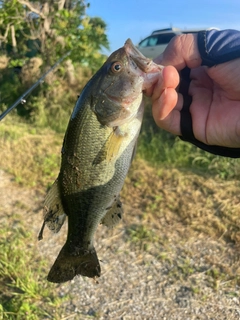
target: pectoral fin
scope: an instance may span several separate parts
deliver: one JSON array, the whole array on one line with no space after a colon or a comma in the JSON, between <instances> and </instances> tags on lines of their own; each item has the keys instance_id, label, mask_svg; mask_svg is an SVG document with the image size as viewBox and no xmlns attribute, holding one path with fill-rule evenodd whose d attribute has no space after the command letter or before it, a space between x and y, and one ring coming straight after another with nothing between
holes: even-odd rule
<instances>
[{"instance_id":1,"label":"pectoral fin","mask_svg":"<svg viewBox=\"0 0 240 320\"><path fill-rule=\"evenodd\" d=\"M44 211L43 213L44 217L44 221L38 237L40 241L43 237L43 233L45 225L47 225L49 229L55 233L59 232L65 220L66 216L66 215L63 208L58 185L58 180L56 180L49 191L45 199L44 204Z\"/></svg>"},{"instance_id":2,"label":"pectoral fin","mask_svg":"<svg viewBox=\"0 0 240 320\"><path fill-rule=\"evenodd\" d=\"M116 225L121 221L123 214L123 209L121 199L120 201L119 196L114 202L112 206L108 210L106 214L100 223L110 228L115 226Z\"/></svg>"},{"instance_id":3,"label":"pectoral fin","mask_svg":"<svg viewBox=\"0 0 240 320\"><path fill-rule=\"evenodd\" d=\"M100 163L105 160L107 160L107 162L109 162L117 158L119 154L119 150L123 141L124 137L125 137L125 133L121 132L119 128L117 126L111 133L100 151L94 160L93 165L96 165Z\"/></svg>"}]
</instances>

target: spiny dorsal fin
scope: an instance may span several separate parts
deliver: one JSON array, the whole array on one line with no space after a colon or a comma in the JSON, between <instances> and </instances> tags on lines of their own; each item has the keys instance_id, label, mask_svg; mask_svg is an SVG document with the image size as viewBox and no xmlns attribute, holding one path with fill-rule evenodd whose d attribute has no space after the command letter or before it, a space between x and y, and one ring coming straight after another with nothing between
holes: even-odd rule
<instances>
[{"instance_id":1,"label":"spiny dorsal fin","mask_svg":"<svg viewBox=\"0 0 240 320\"><path fill-rule=\"evenodd\" d=\"M58 184L58 180L56 180L47 194L47 195L44 202L44 213L43 211L44 218L44 222L42 228L38 237L40 239L42 239L43 230L45 225L46 224L50 230L54 232L55 233L59 232L65 220L66 216L66 215L63 208L62 203L60 196Z\"/></svg>"},{"instance_id":2,"label":"spiny dorsal fin","mask_svg":"<svg viewBox=\"0 0 240 320\"><path fill-rule=\"evenodd\" d=\"M117 197L112 206L109 208L101 222L101 224L111 228L118 224L121 220L123 215L123 208L122 203L119 197Z\"/></svg>"}]
</instances>

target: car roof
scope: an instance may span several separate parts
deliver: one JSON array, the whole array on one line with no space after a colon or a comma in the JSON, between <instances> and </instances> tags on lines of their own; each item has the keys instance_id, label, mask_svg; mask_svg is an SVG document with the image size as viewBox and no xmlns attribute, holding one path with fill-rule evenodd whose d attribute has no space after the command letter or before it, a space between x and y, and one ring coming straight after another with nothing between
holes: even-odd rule
<instances>
[{"instance_id":1,"label":"car roof","mask_svg":"<svg viewBox=\"0 0 240 320\"><path fill-rule=\"evenodd\" d=\"M172 27L168 28L167 28L156 30L155 29L152 33L152 35L155 34L161 33L176 32L181 32L181 29Z\"/></svg>"},{"instance_id":2,"label":"car roof","mask_svg":"<svg viewBox=\"0 0 240 320\"><path fill-rule=\"evenodd\" d=\"M151 33L151 35L165 33L173 33L171 32L180 33L184 33L182 34L191 33L195 33L200 31L216 29L216 30L220 30L220 29L213 27L209 28L193 29L182 29L174 27L170 27L168 28L167 28L155 30Z\"/></svg>"}]
</instances>

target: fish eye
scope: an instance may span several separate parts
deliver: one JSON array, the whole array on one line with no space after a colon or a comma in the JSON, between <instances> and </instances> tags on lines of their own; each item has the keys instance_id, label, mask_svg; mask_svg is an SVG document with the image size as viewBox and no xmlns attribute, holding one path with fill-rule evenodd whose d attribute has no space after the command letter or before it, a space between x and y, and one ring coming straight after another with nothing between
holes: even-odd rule
<instances>
[{"instance_id":1,"label":"fish eye","mask_svg":"<svg viewBox=\"0 0 240 320\"><path fill-rule=\"evenodd\" d=\"M111 66L111 68L112 72L117 73L121 71L122 70L122 66L120 62L114 62Z\"/></svg>"}]
</instances>

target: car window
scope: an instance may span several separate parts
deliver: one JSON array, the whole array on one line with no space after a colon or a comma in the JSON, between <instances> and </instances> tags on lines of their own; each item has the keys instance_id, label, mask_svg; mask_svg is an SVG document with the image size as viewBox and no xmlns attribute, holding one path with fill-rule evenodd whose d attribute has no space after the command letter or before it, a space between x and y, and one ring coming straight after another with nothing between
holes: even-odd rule
<instances>
[{"instance_id":1,"label":"car window","mask_svg":"<svg viewBox=\"0 0 240 320\"><path fill-rule=\"evenodd\" d=\"M151 36L147 38L140 42L139 45L141 47L155 46L157 44L158 40L158 36Z\"/></svg>"},{"instance_id":2,"label":"car window","mask_svg":"<svg viewBox=\"0 0 240 320\"><path fill-rule=\"evenodd\" d=\"M149 37L148 47L149 46L155 46L156 45L158 41L158 37L156 36L151 36L153 37Z\"/></svg>"},{"instance_id":3,"label":"car window","mask_svg":"<svg viewBox=\"0 0 240 320\"><path fill-rule=\"evenodd\" d=\"M200 31L205 31L203 30L199 30L195 31L189 30L185 30L187 31L182 31L183 34L194 33L198 33Z\"/></svg>"},{"instance_id":4,"label":"car window","mask_svg":"<svg viewBox=\"0 0 240 320\"><path fill-rule=\"evenodd\" d=\"M158 37L157 45L165 44L169 43L172 38L177 34L173 33L167 33L165 34L159 34Z\"/></svg>"},{"instance_id":5,"label":"car window","mask_svg":"<svg viewBox=\"0 0 240 320\"><path fill-rule=\"evenodd\" d=\"M139 46L142 47L146 47L148 44L148 40L150 39L147 38L145 39L139 43Z\"/></svg>"},{"instance_id":6,"label":"car window","mask_svg":"<svg viewBox=\"0 0 240 320\"><path fill-rule=\"evenodd\" d=\"M139 47L148 47L165 44L168 44L172 38L177 34L174 33L162 33L164 34L159 34L150 36L143 40L139 43Z\"/></svg>"}]
</instances>

